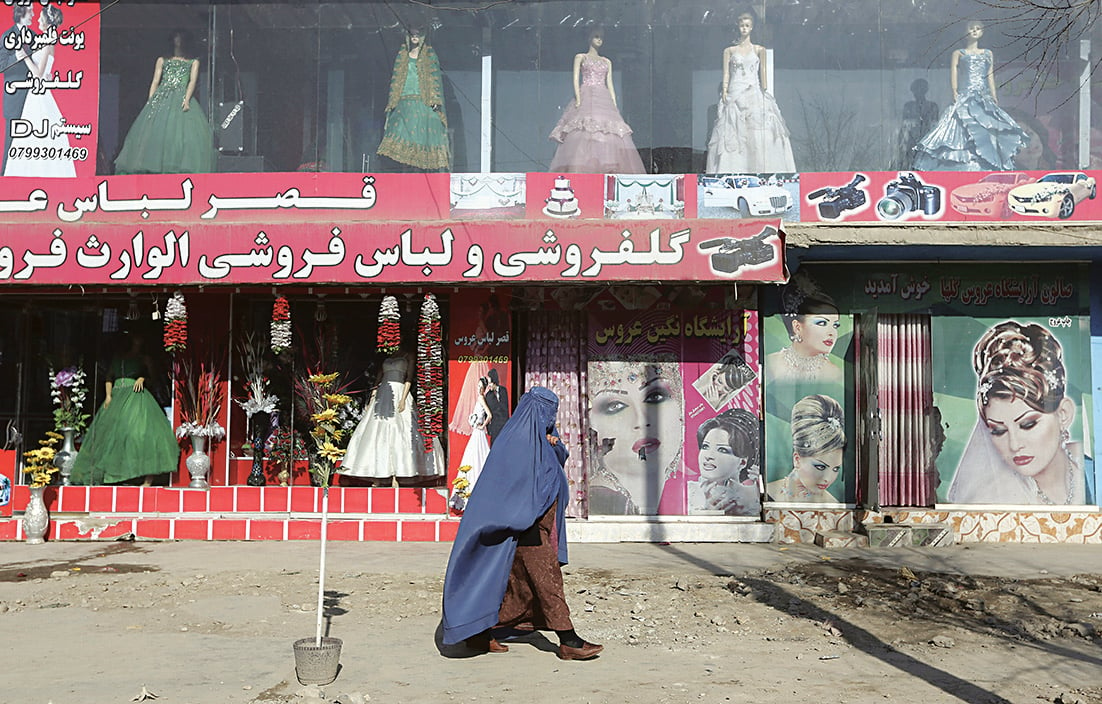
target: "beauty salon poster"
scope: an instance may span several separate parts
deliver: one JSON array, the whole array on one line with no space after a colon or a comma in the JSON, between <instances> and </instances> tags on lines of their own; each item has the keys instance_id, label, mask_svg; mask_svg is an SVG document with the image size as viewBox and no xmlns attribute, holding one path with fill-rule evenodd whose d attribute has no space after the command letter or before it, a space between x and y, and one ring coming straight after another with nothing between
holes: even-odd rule
<instances>
[{"instance_id":1,"label":"beauty salon poster","mask_svg":"<svg viewBox=\"0 0 1102 704\"><path fill-rule=\"evenodd\" d=\"M2 95L5 140L1 174L6 177L51 178L71 178L95 175L99 92L99 2L56 2L6 3L0 10L1 30L0 59L4 68L4 88Z\"/></svg>"},{"instance_id":2,"label":"beauty salon poster","mask_svg":"<svg viewBox=\"0 0 1102 704\"><path fill-rule=\"evenodd\" d=\"M934 403L940 410L946 440L937 459L939 482L936 495L942 503L1047 506L1094 504L1097 500L1089 428L1091 398L1088 318L1070 315L1013 315L989 317L937 317L932 322L933 353L937 362L934 369Z\"/></svg>"},{"instance_id":3,"label":"beauty salon poster","mask_svg":"<svg viewBox=\"0 0 1102 704\"><path fill-rule=\"evenodd\" d=\"M930 345L928 368L932 389L931 407L918 409L932 420L932 430L922 447L905 452L907 458L932 457L931 500L939 503L1005 505L1071 505L1095 494L1090 418L1092 410L1086 272L1084 266L1062 264L1022 266L993 264L918 264L808 268L801 272L814 276L820 290L829 292L839 310L880 317L881 333L892 330L892 316L911 315L927 326ZM893 403L886 391L895 388L885 376L916 362L901 357L892 363L881 349L878 359L880 403ZM1059 479L1054 482L1037 468L1040 461ZM767 403L777 390L776 385L767 385ZM1008 404L1013 389L1022 403ZM920 462L907 465L920 474ZM770 329L768 320L765 335L770 346ZM767 356L765 374L768 382L770 373ZM1044 442L1030 438L1040 432ZM881 496L886 496L882 475ZM897 406L896 415L908 410Z\"/></svg>"},{"instance_id":4,"label":"beauty salon poster","mask_svg":"<svg viewBox=\"0 0 1102 704\"><path fill-rule=\"evenodd\" d=\"M779 298L764 321L765 429L766 500L776 503L834 504L852 502L855 495L855 448L853 406L846 380L852 381L853 316L842 313L830 292L818 281L800 272L779 293Z\"/></svg>"},{"instance_id":5,"label":"beauty salon poster","mask_svg":"<svg viewBox=\"0 0 1102 704\"><path fill-rule=\"evenodd\" d=\"M652 300L639 300L648 289L633 288L630 300L617 299L616 289L590 304L587 371L589 444L588 451L589 515L719 515L756 517L760 516L760 362L757 349L758 315L752 310L725 308L722 293L689 311L670 307L655 288ZM700 429L704 427L709 449L701 454Z\"/></svg>"}]
</instances>

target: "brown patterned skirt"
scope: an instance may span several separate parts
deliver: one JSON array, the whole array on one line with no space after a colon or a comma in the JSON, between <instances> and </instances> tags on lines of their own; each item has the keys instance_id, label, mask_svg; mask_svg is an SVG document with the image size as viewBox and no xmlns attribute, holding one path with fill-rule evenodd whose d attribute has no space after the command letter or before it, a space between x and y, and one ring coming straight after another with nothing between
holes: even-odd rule
<instances>
[{"instance_id":1,"label":"brown patterned skirt","mask_svg":"<svg viewBox=\"0 0 1102 704\"><path fill-rule=\"evenodd\" d=\"M556 501L537 522L540 544L530 546L518 545L509 577L506 591L499 612L499 627L511 627L524 623L530 623L538 630L569 630L573 628L568 607L565 599L562 574L557 555Z\"/></svg>"}]
</instances>

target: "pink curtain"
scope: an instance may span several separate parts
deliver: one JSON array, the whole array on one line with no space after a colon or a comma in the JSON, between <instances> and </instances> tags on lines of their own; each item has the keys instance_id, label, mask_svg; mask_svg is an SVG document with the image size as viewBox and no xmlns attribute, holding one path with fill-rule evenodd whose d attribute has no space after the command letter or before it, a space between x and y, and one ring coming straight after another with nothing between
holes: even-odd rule
<instances>
[{"instance_id":1,"label":"pink curtain","mask_svg":"<svg viewBox=\"0 0 1102 704\"><path fill-rule=\"evenodd\" d=\"M878 383L882 438L879 451L879 497L882 506L932 506L936 499L936 454L940 447L940 420L933 406L930 317L922 315L880 315L878 321Z\"/></svg>"},{"instance_id":2,"label":"pink curtain","mask_svg":"<svg viewBox=\"0 0 1102 704\"><path fill-rule=\"evenodd\" d=\"M583 401L587 392L585 339L585 316L576 311L539 311L530 313L529 319L524 384L526 390L536 386L546 386L559 396L560 401L557 419L560 436L571 452L565 468L570 486L571 499L565 514L571 517L587 517L586 446L583 421L584 413Z\"/></svg>"}]
</instances>

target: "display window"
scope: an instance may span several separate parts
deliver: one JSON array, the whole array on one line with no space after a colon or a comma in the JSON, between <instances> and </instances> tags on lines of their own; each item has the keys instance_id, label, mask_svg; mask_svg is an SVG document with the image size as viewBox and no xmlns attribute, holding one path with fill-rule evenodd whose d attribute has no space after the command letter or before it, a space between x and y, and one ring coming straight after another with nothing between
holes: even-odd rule
<instances>
[{"instance_id":1,"label":"display window","mask_svg":"<svg viewBox=\"0 0 1102 704\"><path fill-rule=\"evenodd\" d=\"M100 57L84 68L87 95L98 94L99 114L95 139L96 173L218 171L288 171L514 173L537 172L763 174L858 171L1040 171L1096 168L1100 115L1090 79L1092 36L1069 31L1045 37L1045 8L950 0L915 3L763 0L750 6L719 6L703 1L566 0L517 4L456 3L448 8L375 2L131 3L103 7L84 53L59 43L53 62L62 75L84 55ZM51 20L37 14L27 32L48 34ZM26 71L12 54L10 82L26 79ZM9 121L23 118L12 100L5 109ZM59 97L62 114L80 107ZM168 144L178 153L165 161L159 153Z\"/></svg>"}]
</instances>

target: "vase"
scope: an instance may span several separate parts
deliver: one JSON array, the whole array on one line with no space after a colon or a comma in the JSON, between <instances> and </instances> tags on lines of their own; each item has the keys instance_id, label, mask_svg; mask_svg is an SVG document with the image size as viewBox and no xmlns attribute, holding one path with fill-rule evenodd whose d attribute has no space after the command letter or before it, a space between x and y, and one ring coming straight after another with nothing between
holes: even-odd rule
<instances>
[{"instance_id":1,"label":"vase","mask_svg":"<svg viewBox=\"0 0 1102 704\"><path fill-rule=\"evenodd\" d=\"M187 458L185 462L191 478L189 488L208 490L210 486L207 479L211 466L211 461L206 451L207 447L207 436L193 434L189 437L192 445L192 452Z\"/></svg>"},{"instance_id":2,"label":"vase","mask_svg":"<svg viewBox=\"0 0 1102 704\"><path fill-rule=\"evenodd\" d=\"M247 481L248 486L265 486L266 482L263 470L264 466L264 450L270 429L270 414L263 412L257 412L250 418L252 434L252 466Z\"/></svg>"},{"instance_id":3,"label":"vase","mask_svg":"<svg viewBox=\"0 0 1102 704\"><path fill-rule=\"evenodd\" d=\"M44 537L49 526L49 514L43 498L45 486L30 486L30 497L23 516L22 522L25 539L28 544L37 544L45 542Z\"/></svg>"},{"instance_id":4,"label":"vase","mask_svg":"<svg viewBox=\"0 0 1102 704\"><path fill-rule=\"evenodd\" d=\"M75 447L76 428L66 427L60 429L62 436L62 444L55 454L53 464L59 471L63 485L70 485L70 475L78 452Z\"/></svg>"},{"instance_id":5,"label":"vase","mask_svg":"<svg viewBox=\"0 0 1102 704\"><path fill-rule=\"evenodd\" d=\"M277 476L278 481L280 482L280 486L288 486L289 484L290 474L286 468L280 470Z\"/></svg>"}]
</instances>

